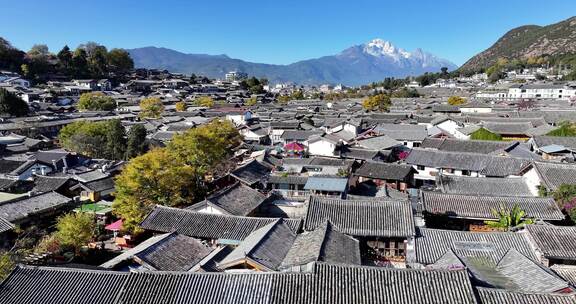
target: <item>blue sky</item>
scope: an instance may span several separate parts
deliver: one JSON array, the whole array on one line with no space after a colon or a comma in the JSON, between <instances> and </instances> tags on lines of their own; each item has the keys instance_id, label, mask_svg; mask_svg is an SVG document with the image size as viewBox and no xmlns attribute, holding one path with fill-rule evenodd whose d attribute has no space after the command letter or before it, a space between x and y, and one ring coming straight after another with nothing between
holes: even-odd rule
<instances>
[{"instance_id":1,"label":"blue sky","mask_svg":"<svg viewBox=\"0 0 576 304\"><path fill-rule=\"evenodd\" d=\"M473 55L487 48L507 31L517 26L528 24L544 25L557 22L576 14L576 0L457 0L367 1L363 0L345 1L334 0L304 1L247 1L127 0L85 0L67 1L28 0L24 1L5 1L2 5L2 23L0 35L17 47L26 50L36 43L46 43L54 53L65 44L74 47L86 41L94 41L110 47L132 48L147 46L161 46L188 53L226 54L231 57L256 62L282 64L337 53L350 46L378 38L391 41L398 46L411 51L418 47L461 65Z\"/></svg>"}]
</instances>

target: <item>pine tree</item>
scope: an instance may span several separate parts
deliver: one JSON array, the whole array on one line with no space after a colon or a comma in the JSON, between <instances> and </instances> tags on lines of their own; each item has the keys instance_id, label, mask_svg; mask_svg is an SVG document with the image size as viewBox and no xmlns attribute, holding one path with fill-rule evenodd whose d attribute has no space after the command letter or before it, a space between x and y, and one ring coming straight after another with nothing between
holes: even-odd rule
<instances>
[{"instance_id":1,"label":"pine tree","mask_svg":"<svg viewBox=\"0 0 576 304\"><path fill-rule=\"evenodd\" d=\"M146 137L146 128L142 125L138 124L131 127L128 136L127 146L126 151L126 155L125 157L127 160L133 158L142 154L146 151L146 143L145 145Z\"/></svg>"},{"instance_id":2,"label":"pine tree","mask_svg":"<svg viewBox=\"0 0 576 304\"><path fill-rule=\"evenodd\" d=\"M121 120L111 120L108 124L108 131L106 135L106 150L107 158L114 160L119 160L124 158L126 147L125 130L120 121Z\"/></svg>"},{"instance_id":3,"label":"pine tree","mask_svg":"<svg viewBox=\"0 0 576 304\"><path fill-rule=\"evenodd\" d=\"M25 101L24 101L14 94L0 87L0 115L20 116L24 116L28 114L29 110L28 106Z\"/></svg>"},{"instance_id":4,"label":"pine tree","mask_svg":"<svg viewBox=\"0 0 576 304\"><path fill-rule=\"evenodd\" d=\"M64 73L68 74L72 63L72 59L73 55L70 49L66 44L62 49L57 55L59 62L60 66Z\"/></svg>"}]
</instances>

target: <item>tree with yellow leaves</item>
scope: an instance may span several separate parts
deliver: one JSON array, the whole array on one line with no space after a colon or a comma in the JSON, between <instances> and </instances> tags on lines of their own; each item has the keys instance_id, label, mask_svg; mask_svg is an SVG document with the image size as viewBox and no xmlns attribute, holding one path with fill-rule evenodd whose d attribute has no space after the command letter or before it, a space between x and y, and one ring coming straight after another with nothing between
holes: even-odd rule
<instances>
[{"instance_id":1,"label":"tree with yellow leaves","mask_svg":"<svg viewBox=\"0 0 576 304\"><path fill-rule=\"evenodd\" d=\"M214 101L211 97L205 96L195 99L194 104L198 106L205 107L213 107L214 105Z\"/></svg>"},{"instance_id":2,"label":"tree with yellow leaves","mask_svg":"<svg viewBox=\"0 0 576 304\"><path fill-rule=\"evenodd\" d=\"M149 98L147 98L143 99L140 103L140 115L138 115L142 118L160 118L162 113L164 110L164 106L162 102L159 98L153 97Z\"/></svg>"},{"instance_id":3,"label":"tree with yellow leaves","mask_svg":"<svg viewBox=\"0 0 576 304\"><path fill-rule=\"evenodd\" d=\"M186 103L182 101L175 103L175 107L176 111L181 112L187 111L186 110Z\"/></svg>"},{"instance_id":4,"label":"tree with yellow leaves","mask_svg":"<svg viewBox=\"0 0 576 304\"><path fill-rule=\"evenodd\" d=\"M253 106L257 104L257 98L255 97L250 97L247 101L246 99L245 105L248 106Z\"/></svg>"},{"instance_id":5,"label":"tree with yellow leaves","mask_svg":"<svg viewBox=\"0 0 576 304\"><path fill-rule=\"evenodd\" d=\"M155 204L170 206L184 206L192 204L198 201L204 196L206 189L204 181L206 175L216 170L217 166L229 157L233 147L237 146L241 141L241 137L233 125L227 121L216 120L206 125L191 129L179 135L175 135L166 148L156 149L132 159L116 179L116 198L112 207L115 214L123 219L124 229L135 234L141 230L137 227Z\"/></svg>"},{"instance_id":6,"label":"tree with yellow leaves","mask_svg":"<svg viewBox=\"0 0 576 304\"><path fill-rule=\"evenodd\" d=\"M459 96L452 96L447 99L448 104L455 106L461 105L466 103L466 99L463 98Z\"/></svg>"},{"instance_id":7,"label":"tree with yellow leaves","mask_svg":"<svg viewBox=\"0 0 576 304\"><path fill-rule=\"evenodd\" d=\"M116 179L116 197L112 207L115 214L123 219L123 228L130 232L139 232L140 230L138 226L148 212L152 209L155 204L170 206L184 205L193 202L195 191L198 187L198 176L193 167L184 165L182 161L169 152L167 148L162 148L150 151L131 160Z\"/></svg>"},{"instance_id":8,"label":"tree with yellow leaves","mask_svg":"<svg viewBox=\"0 0 576 304\"><path fill-rule=\"evenodd\" d=\"M377 94L379 95L370 96L365 99L364 100L362 104L364 109L368 110L369 111L378 111L383 112L388 110L391 104L391 100L389 96L385 94Z\"/></svg>"}]
</instances>

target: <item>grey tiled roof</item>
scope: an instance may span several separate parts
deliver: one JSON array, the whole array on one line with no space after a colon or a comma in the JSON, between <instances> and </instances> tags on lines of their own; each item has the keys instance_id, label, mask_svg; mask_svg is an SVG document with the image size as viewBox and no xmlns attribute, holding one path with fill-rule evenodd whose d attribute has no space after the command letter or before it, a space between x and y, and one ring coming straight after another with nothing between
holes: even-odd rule
<instances>
[{"instance_id":1,"label":"grey tiled roof","mask_svg":"<svg viewBox=\"0 0 576 304\"><path fill-rule=\"evenodd\" d=\"M427 136L426 127L421 125L399 124L379 124L375 129L376 132L387 135L392 138L399 141L423 141Z\"/></svg>"},{"instance_id":2,"label":"grey tiled roof","mask_svg":"<svg viewBox=\"0 0 576 304\"><path fill-rule=\"evenodd\" d=\"M508 232L470 232L420 228L415 239L415 249L417 262L426 265L433 264L439 259L449 250L453 251L459 256L470 257L485 257L490 258L495 264L512 248L533 260L537 259L528 240L524 234Z\"/></svg>"},{"instance_id":3,"label":"grey tiled roof","mask_svg":"<svg viewBox=\"0 0 576 304\"><path fill-rule=\"evenodd\" d=\"M495 178L473 177L454 176L440 175L437 182L444 193L483 196L499 196L522 197L528 197L533 195L525 179L523 178Z\"/></svg>"},{"instance_id":4,"label":"grey tiled roof","mask_svg":"<svg viewBox=\"0 0 576 304\"><path fill-rule=\"evenodd\" d=\"M498 141L470 140L464 140L444 138L443 139L433 138L427 138L422 142L421 148L433 148L441 151L474 153L485 154L489 154L497 151L509 149L509 148L518 144L518 142Z\"/></svg>"},{"instance_id":5,"label":"grey tiled roof","mask_svg":"<svg viewBox=\"0 0 576 304\"><path fill-rule=\"evenodd\" d=\"M135 247L127 250L120 255L104 263L99 267L112 269L124 262L131 259L137 258L139 263L149 270L176 271L187 271L211 252L213 250L194 238L175 233L166 233L149 238Z\"/></svg>"},{"instance_id":6,"label":"grey tiled roof","mask_svg":"<svg viewBox=\"0 0 576 304\"><path fill-rule=\"evenodd\" d=\"M460 257L451 250L445 254L434 264L426 267L430 269L456 269L467 268L474 279L476 285L517 291L530 292L538 292L543 293L560 291L569 287L568 283L560 278L549 269L543 266L539 263L529 259L512 248L506 254L500 261L496 262L488 257L476 256Z\"/></svg>"},{"instance_id":7,"label":"grey tiled roof","mask_svg":"<svg viewBox=\"0 0 576 304\"><path fill-rule=\"evenodd\" d=\"M72 203L71 199L55 192L48 192L30 197L26 196L3 202L0 205L0 216L9 221L14 223L25 219L32 215L50 211L64 207Z\"/></svg>"},{"instance_id":8,"label":"grey tiled roof","mask_svg":"<svg viewBox=\"0 0 576 304\"><path fill-rule=\"evenodd\" d=\"M576 265L566 265L556 264L552 266L551 265L551 269L557 274L572 285L572 286L576 287Z\"/></svg>"},{"instance_id":9,"label":"grey tiled roof","mask_svg":"<svg viewBox=\"0 0 576 304\"><path fill-rule=\"evenodd\" d=\"M267 166L262 164L258 160L254 160L246 164L237 168L229 174L248 185L252 185L259 182L271 172L271 168Z\"/></svg>"},{"instance_id":10,"label":"grey tiled roof","mask_svg":"<svg viewBox=\"0 0 576 304\"><path fill-rule=\"evenodd\" d=\"M498 272L510 279L515 284L519 290L526 292L539 292L543 293L550 292L556 292L569 287L567 282L563 280L549 270L539 264L539 263L529 259L512 248L498 263L496 268Z\"/></svg>"},{"instance_id":11,"label":"grey tiled roof","mask_svg":"<svg viewBox=\"0 0 576 304\"><path fill-rule=\"evenodd\" d=\"M279 219L275 218L244 217L240 216L220 215L196 212L183 209L174 208L157 205L148 215L141 224L142 229L159 232L177 232L189 236L206 239L219 239L242 240L254 231ZM301 219L283 219L293 232L297 232L300 228L301 224Z\"/></svg>"},{"instance_id":12,"label":"grey tiled roof","mask_svg":"<svg viewBox=\"0 0 576 304\"><path fill-rule=\"evenodd\" d=\"M57 303L78 304L88 303L95 304L107 304L114 303L124 284L130 274L122 272L95 271L58 268L23 266L18 266L11 275L9 280L6 280L0 287L0 303L23 304Z\"/></svg>"},{"instance_id":13,"label":"grey tiled roof","mask_svg":"<svg viewBox=\"0 0 576 304\"><path fill-rule=\"evenodd\" d=\"M307 140L312 136L317 135L321 135L325 132L321 131L313 131L293 130L286 130L281 136L282 139L290 141L292 140L296 140L303 141Z\"/></svg>"},{"instance_id":14,"label":"grey tiled roof","mask_svg":"<svg viewBox=\"0 0 576 304\"><path fill-rule=\"evenodd\" d=\"M91 190L96 192L100 192L108 190L113 190L115 189L115 185L114 180L112 177L107 177L102 179L91 181L87 183L85 183L85 186Z\"/></svg>"},{"instance_id":15,"label":"grey tiled roof","mask_svg":"<svg viewBox=\"0 0 576 304\"><path fill-rule=\"evenodd\" d=\"M576 227L566 227L547 225L527 225L526 228L535 244L546 258L550 258L572 260L576 260Z\"/></svg>"},{"instance_id":16,"label":"grey tiled roof","mask_svg":"<svg viewBox=\"0 0 576 304\"><path fill-rule=\"evenodd\" d=\"M386 135L377 136L365 139L357 140L356 145L363 147L367 149L378 150L382 150L389 149L396 146L402 145L402 143L396 140L391 137Z\"/></svg>"},{"instance_id":17,"label":"grey tiled roof","mask_svg":"<svg viewBox=\"0 0 576 304\"><path fill-rule=\"evenodd\" d=\"M271 184L290 184L301 185L305 185L308 179L308 176L290 175L285 176L279 175L271 175L268 179L268 183Z\"/></svg>"},{"instance_id":18,"label":"grey tiled roof","mask_svg":"<svg viewBox=\"0 0 576 304\"><path fill-rule=\"evenodd\" d=\"M344 200L318 197L312 196L310 200L304 225L304 229L308 231L314 230L328 220L336 226L338 230L349 235L358 236L399 237L408 237L414 235L414 225L411 206L407 201L394 201L385 199L360 201L361 200Z\"/></svg>"},{"instance_id":19,"label":"grey tiled roof","mask_svg":"<svg viewBox=\"0 0 576 304\"><path fill-rule=\"evenodd\" d=\"M500 289L478 288L477 289L481 303L486 304L541 304L545 303L550 304L572 304L576 302L576 293L568 294L556 294L534 293L528 293L508 291Z\"/></svg>"},{"instance_id":20,"label":"grey tiled roof","mask_svg":"<svg viewBox=\"0 0 576 304\"><path fill-rule=\"evenodd\" d=\"M9 174L11 173L26 163L28 162L26 161L20 161L14 160L0 159L0 173L3 174Z\"/></svg>"},{"instance_id":21,"label":"grey tiled roof","mask_svg":"<svg viewBox=\"0 0 576 304\"><path fill-rule=\"evenodd\" d=\"M368 160L376 160L379 158L385 158L384 154L376 150L371 150L356 148L342 147L340 150L340 156L343 158L349 159Z\"/></svg>"},{"instance_id":22,"label":"grey tiled roof","mask_svg":"<svg viewBox=\"0 0 576 304\"><path fill-rule=\"evenodd\" d=\"M342 233L335 229L331 223L326 221L323 225L319 226L316 230L299 234L282 262L281 267L283 268L300 265L304 265L313 262L323 262L335 264L341 263L344 264L352 264L361 265L359 242L353 238Z\"/></svg>"},{"instance_id":23,"label":"grey tiled roof","mask_svg":"<svg viewBox=\"0 0 576 304\"><path fill-rule=\"evenodd\" d=\"M5 233L3 232L9 231L15 228L15 226L7 220L1 217L0 218L0 233Z\"/></svg>"},{"instance_id":24,"label":"grey tiled roof","mask_svg":"<svg viewBox=\"0 0 576 304\"><path fill-rule=\"evenodd\" d=\"M552 190L556 190L560 186L563 184L572 184L576 183L576 165L571 164L549 163L536 162L535 166L543 184L548 188Z\"/></svg>"},{"instance_id":25,"label":"grey tiled roof","mask_svg":"<svg viewBox=\"0 0 576 304\"><path fill-rule=\"evenodd\" d=\"M537 147L542 147L554 144L563 146L569 148L573 150L576 150L576 137L572 137L550 136L535 136L534 135L533 140Z\"/></svg>"},{"instance_id":26,"label":"grey tiled roof","mask_svg":"<svg viewBox=\"0 0 576 304\"><path fill-rule=\"evenodd\" d=\"M544 220L563 220L565 217L552 198L528 197L512 197L473 195L447 194L445 193L426 191L422 191L422 202L426 211L433 214L447 214L451 216L463 218L490 219L494 219L493 210L499 210L500 208L511 209L517 204L519 208L525 211L527 217Z\"/></svg>"},{"instance_id":27,"label":"grey tiled roof","mask_svg":"<svg viewBox=\"0 0 576 304\"><path fill-rule=\"evenodd\" d=\"M242 263L247 260L254 262L264 267L264 270L277 270L295 240L296 234L280 219L256 230L249 235L225 258L218 264L218 268L222 269Z\"/></svg>"},{"instance_id":28,"label":"grey tiled roof","mask_svg":"<svg viewBox=\"0 0 576 304\"><path fill-rule=\"evenodd\" d=\"M100 304L139 304L172 303L221 304L227 303L256 304L291 303L295 304L322 303L343 303L373 304L390 303L418 304L433 303L456 304L475 304L476 302L471 284L465 271L435 271L370 267L351 267L342 265L316 264L310 273L205 273L149 272L122 273L103 271L93 271L21 266L0 286L0 302L16 304L58 303L77 304L93 303Z\"/></svg>"},{"instance_id":29,"label":"grey tiled roof","mask_svg":"<svg viewBox=\"0 0 576 304\"><path fill-rule=\"evenodd\" d=\"M249 214L263 203L268 198L264 194L241 183L237 183L233 185L207 197L206 201L223 210L232 215L245 216Z\"/></svg>"},{"instance_id":30,"label":"grey tiled roof","mask_svg":"<svg viewBox=\"0 0 576 304\"><path fill-rule=\"evenodd\" d=\"M172 233L167 237L153 244L139 253L135 254L141 261L152 267L156 270L167 271L187 271L213 250L196 239L176 233Z\"/></svg>"},{"instance_id":31,"label":"grey tiled roof","mask_svg":"<svg viewBox=\"0 0 576 304\"><path fill-rule=\"evenodd\" d=\"M35 186L34 191L39 192L46 192L53 191L57 190L68 182L71 179L68 177L53 177L37 176L34 180Z\"/></svg>"},{"instance_id":32,"label":"grey tiled roof","mask_svg":"<svg viewBox=\"0 0 576 304\"><path fill-rule=\"evenodd\" d=\"M490 132L502 135L522 135L527 134L528 131L534 127L531 122L505 122L499 123L501 122L483 122L483 127Z\"/></svg>"},{"instance_id":33,"label":"grey tiled roof","mask_svg":"<svg viewBox=\"0 0 576 304\"><path fill-rule=\"evenodd\" d=\"M497 156L475 153L449 152L425 149L412 149L405 162L412 165L419 165L434 168L448 168L462 170L466 170L478 172L487 176L504 177L511 175L520 175L531 164L530 160L510 157Z\"/></svg>"},{"instance_id":34,"label":"grey tiled roof","mask_svg":"<svg viewBox=\"0 0 576 304\"><path fill-rule=\"evenodd\" d=\"M389 163L365 162L361 167L356 170L355 175L359 176L385 180L405 181L406 182L410 180L415 170L412 166L408 165Z\"/></svg>"}]
</instances>

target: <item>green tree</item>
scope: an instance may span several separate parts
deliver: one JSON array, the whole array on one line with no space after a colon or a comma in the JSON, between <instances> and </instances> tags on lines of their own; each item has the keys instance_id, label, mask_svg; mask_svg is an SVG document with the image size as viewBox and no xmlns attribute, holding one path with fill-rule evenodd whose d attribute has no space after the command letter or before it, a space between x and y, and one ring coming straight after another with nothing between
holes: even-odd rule
<instances>
[{"instance_id":1,"label":"green tree","mask_svg":"<svg viewBox=\"0 0 576 304\"><path fill-rule=\"evenodd\" d=\"M565 122L560 123L558 128L551 131L551 132L547 133L548 136L571 137L576 137L576 124L567 121L563 121Z\"/></svg>"},{"instance_id":2,"label":"green tree","mask_svg":"<svg viewBox=\"0 0 576 304\"><path fill-rule=\"evenodd\" d=\"M13 71L15 72L19 72L21 67L24 62L25 53L19 50L14 47L6 40L0 37L0 69L5 70Z\"/></svg>"},{"instance_id":3,"label":"green tree","mask_svg":"<svg viewBox=\"0 0 576 304\"><path fill-rule=\"evenodd\" d=\"M397 90L392 93L391 97L398 98L413 98L418 97L421 95L413 88L409 89L406 87L402 87L401 89Z\"/></svg>"},{"instance_id":4,"label":"green tree","mask_svg":"<svg viewBox=\"0 0 576 304\"><path fill-rule=\"evenodd\" d=\"M198 106L205 107L213 107L214 105L214 100L210 97L206 96L202 96L202 97L197 98L194 100L194 104Z\"/></svg>"},{"instance_id":5,"label":"green tree","mask_svg":"<svg viewBox=\"0 0 576 304\"><path fill-rule=\"evenodd\" d=\"M126 143L123 129L118 120L111 120L109 121L92 122L88 121L78 121L67 125L62 128L59 133L58 138L61 146L66 149L72 151L94 158L117 159L123 159Z\"/></svg>"},{"instance_id":6,"label":"green tree","mask_svg":"<svg viewBox=\"0 0 576 304\"><path fill-rule=\"evenodd\" d=\"M99 158L105 158L106 154L106 123L103 122L78 121L67 125L62 128L59 133L59 141L62 147L68 150L76 152L90 157Z\"/></svg>"},{"instance_id":7,"label":"green tree","mask_svg":"<svg viewBox=\"0 0 576 304\"><path fill-rule=\"evenodd\" d=\"M461 105L466 103L466 99L463 98L458 96L452 96L447 99L448 104L455 106Z\"/></svg>"},{"instance_id":8,"label":"green tree","mask_svg":"<svg viewBox=\"0 0 576 304\"><path fill-rule=\"evenodd\" d=\"M47 60L50 55L49 49L47 45L43 44L36 44L32 46L32 48L28 51L27 55L30 57L37 58L41 58L45 60Z\"/></svg>"},{"instance_id":9,"label":"green tree","mask_svg":"<svg viewBox=\"0 0 576 304\"><path fill-rule=\"evenodd\" d=\"M475 140L483 140L498 141L502 140L502 136L498 134L490 132L484 128L481 128L476 131L470 134L470 139Z\"/></svg>"},{"instance_id":10,"label":"green tree","mask_svg":"<svg viewBox=\"0 0 576 304\"><path fill-rule=\"evenodd\" d=\"M138 226L155 204L170 206L178 206L190 204L196 199L194 195L200 192L198 189L202 189L200 176L193 167L187 165L164 148L152 150L131 160L116 179L116 197L112 207L115 214L123 219L123 226L126 231L133 233L141 232Z\"/></svg>"},{"instance_id":11,"label":"green tree","mask_svg":"<svg viewBox=\"0 0 576 304\"><path fill-rule=\"evenodd\" d=\"M74 52L72 59L72 73L75 78L83 78L88 77L89 73L88 61L87 56L86 50L83 50L85 49L78 47Z\"/></svg>"},{"instance_id":12,"label":"green tree","mask_svg":"<svg viewBox=\"0 0 576 304\"><path fill-rule=\"evenodd\" d=\"M492 214L499 220L495 221L485 221L485 224L493 228L498 228L508 230L513 228L530 224L534 223L533 219L527 218L524 210L520 209L520 208L516 203L512 209L506 209L502 207L498 210L492 210Z\"/></svg>"},{"instance_id":13,"label":"green tree","mask_svg":"<svg viewBox=\"0 0 576 304\"><path fill-rule=\"evenodd\" d=\"M246 89L252 94L260 94L264 92L264 90L263 85L267 84L267 80L266 79L262 79L260 80L255 77L251 77L240 82L240 84L241 88Z\"/></svg>"},{"instance_id":14,"label":"green tree","mask_svg":"<svg viewBox=\"0 0 576 304\"><path fill-rule=\"evenodd\" d=\"M560 208L564 208L566 204L567 204L573 200L576 196L576 184L562 184L554 191L551 192L552 196Z\"/></svg>"},{"instance_id":15,"label":"green tree","mask_svg":"<svg viewBox=\"0 0 576 304\"><path fill-rule=\"evenodd\" d=\"M122 49L112 49L107 55L109 70L114 73L118 75L124 75L129 73L134 67L134 63L132 59L127 51Z\"/></svg>"},{"instance_id":16,"label":"green tree","mask_svg":"<svg viewBox=\"0 0 576 304\"><path fill-rule=\"evenodd\" d=\"M128 134L128 138L125 159L129 159L133 158L142 154L146 151L146 130L144 126L140 124L136 124L131 127Z\"/></svg>"},{"instance_id":17,"label":"green tree","mask_svg":"<svg viewBox=\"0 0 576 304\"><path fill-rule=\"evenodd\" d=\"M104 94L100 92L94 92L92 93L85 93L80 96L77 107L81 111L110 111L116 109L116 101L111 97Z\"/></svg>"},{"instance_id":18,"label":"green tree","mask_svg":"<svg viewBox=\"0 0 576 304\"><path fill-rule=\"evenodd\" d=\"M15 267L16 265L12 259L12 258L9 252L4 252L0 253L0 282L4 280L12 271Z\"/></svg>"},{"instance_id":19,"label":"green tree","mask_svg":"<svg viewBox=\"0 0 576 304\"><path fill-rule=\"evenodd\" d=\"M228 121L215 120L208 124L195 128L189 130L181 134L175 135L167 146L168 149L187 164L193 167L202 174L206 174L217 164L225 159L229 154L232 148L241 143L241 137L232 123Z\"/></svg>"},{"instance_id":20,"label":"green tree","mask_svg":"<svg viewBox=\"0 0 576 304\"><path fill-rule=\"evenodd\" d=\"M89 53L88 60L88 66L92 77L97 78L101 78L107 76L108 72L108 53L106 47L99 45L91 49L93 50Z\"/></svg>"},{"instance_id":21,"label":"green tree","mask_svg":"<svg viewBox=\"0 0 576 304\"><path fill-rule=\"evenodd\" d=\"M175 107L176 111L181 112L182 112L186 111L186 103L184 101L180 101L175 104Z\"/></svg>"},{"instance_id":22,"label":"green tree","mask_svg":"<svg viewBox=\"0 0 576 304\"><path fill-rule=\"evenodd\" d=\"M6 90L7 89L0 88L0 115L20 116L24 116L28 114L29 110L28 106L25 101L24 101L14 94Z\"/></svg>"},{"instance_id":23,"label":"green tree","mask_svg":"<svg viewBox=\"0 0 576 304\"><path fill-rule=\"evenodd\" d=\"M277 101L279 104L283 104L283 105L287 104L290 100L290 96L284 95L282 95L277 97Z\"/></svg>"},{"instance_id":24,"label":"green tree","mask_svg":"<svg viewBox=\"0 0 576 304\"><path fill-rule=\"evenodd\" d=\"M381 112L388 111L389 108L391 104L391 100L389 96L385 94L379 94L377 95L371 96L365 99L364 100L362 104L363 108L369 111L377 111Z\"/></svg>"},{"instance_id":25,"label":"green tree","mask_svg":"<svg viewBox=\"0 0 576 304\"><path fill-rule=\"evenodd\" d=\"M250 97L250 98L246 100L245 105L248 106L253 106L257 104L257 98L255 97Z\"/></svg>"},{"instance_id":26,"label":"green tree","mask_svg":"<svg viewBox=\"0 0 576 304\"><path fill-rule=\"evenodd\" d=\"M37 80L42 80L44 74L50 71L51 67L48 60L52 57L47 46L43 44L36 44L28 51L27 56L28 60L27 64L28 68L28 77Z\"/></svg>"},{"instance_id":27,"label":"green tree","mask_svg":"<svg viewBox=\"0 0 576 304\"><path fill-rule=\"evenodd\" d=\"M106 143L106 153L107 159L115 160L119 160L124 159L126 150L126 136L125 129L118 118L107 122Z\"/></svg>"},{"instance_id":28,"label":"green tree","mask_svg":"<svg viewBox=\"0 0 576 304\"><path fill-rule=\"evenodd\" d=\"M56 226L56 237L62 246L73 248L77 255L81 248L94 238L96 226L94 216L89 213L83 213L68 213L58 218Z\"/></svg>"},{"instance_id":29,"label":"green tree","mask_svg":"<svg viewBox=\"0 0 576 304\"><path fill-rule=\"evenodd\" d=\"M62 49L58 52L57 57L59 61L60 67L64 73L69 74L70 72L70 67L71 69L73 55L70 49L66 44Z\"/></svg>"},{"instance_id":30,"label":"green tree","mask_svg":"<svg viewBox=\"0 0 576 304\"><path fill-rule=\"evenodd\" d=\"M304 95L302 90L296 90L290 95L290 99L293 100L302 100L304 99Z\"/></svg>"},{"instance_id":31,"label":"green tree","mask_svg":"<svg viewBox=\"0 0 576 304\"><path fill-rule=\"evenodd\" d=\"M149 97L151 98L146 98L141 101L140 104L140 115L138 115L142 118L160 118L164 110L164 106L162 102L159 98L153 97Z\"/></svg>"}]
</instances>

